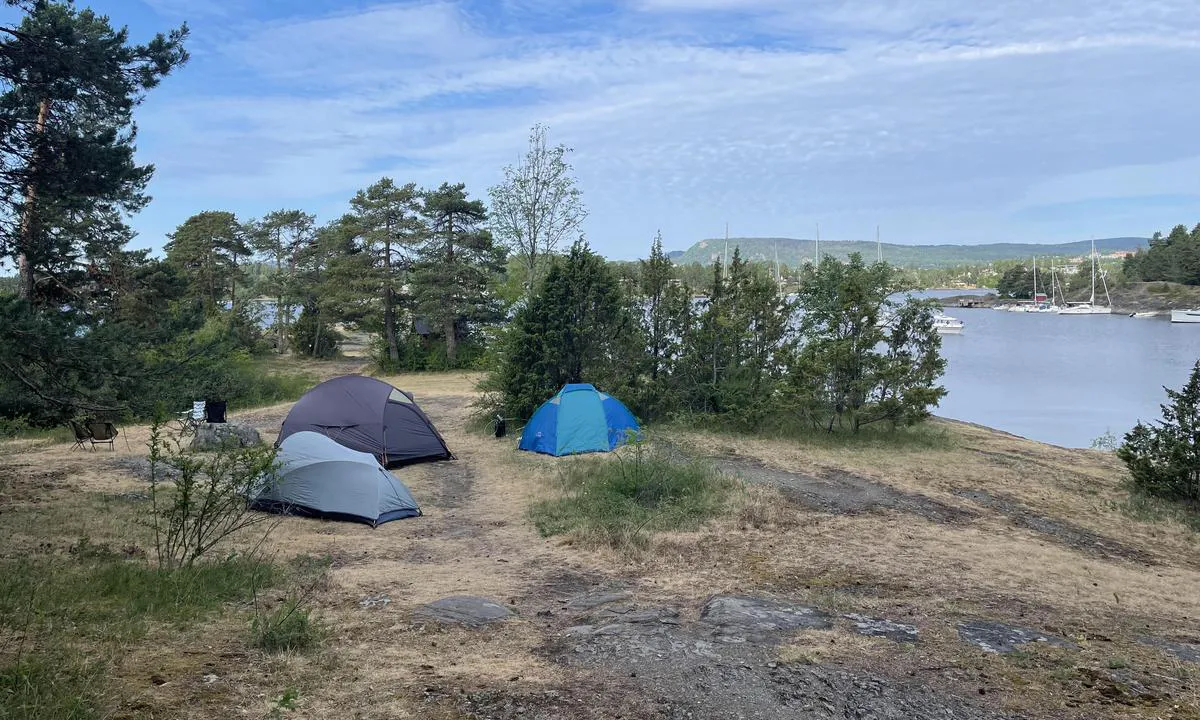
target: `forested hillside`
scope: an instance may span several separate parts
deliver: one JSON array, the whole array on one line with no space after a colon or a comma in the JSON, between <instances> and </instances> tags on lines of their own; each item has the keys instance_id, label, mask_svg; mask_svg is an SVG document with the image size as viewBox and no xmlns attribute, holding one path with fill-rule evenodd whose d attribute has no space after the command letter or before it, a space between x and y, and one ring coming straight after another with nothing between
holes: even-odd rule
<instances>
[{"instance_id":1,"label":"forested hillside","mask_svg":"<svg viewBox=\"0 0 1200 720\"><path fill-rule=\"evenodd\" d=\"M931 268L988 263L1003 260L1021 260L1033 257L1072 257L1086 255L1090 250L1090 240L1060 244L997 243L977 245L904 245L881 243L883 258L893 265L909 268ZM816 242L811 239L779 238L729 238L729 253L739 247L743 257L750 261L774 262L777 252L779 263L797 267L815 256ZM698 242L673 259L677 264L708 264L725 253L725 239L707 239ZM859 241L821 240L820 252L843 260L856 251L869 258L876 257L877 247L874 242ZM1096 251L1102 254L1125 250L1132 251L1147 246L1147 238L1117 237L1096 240Z\"/></svg>"}]
</instances>

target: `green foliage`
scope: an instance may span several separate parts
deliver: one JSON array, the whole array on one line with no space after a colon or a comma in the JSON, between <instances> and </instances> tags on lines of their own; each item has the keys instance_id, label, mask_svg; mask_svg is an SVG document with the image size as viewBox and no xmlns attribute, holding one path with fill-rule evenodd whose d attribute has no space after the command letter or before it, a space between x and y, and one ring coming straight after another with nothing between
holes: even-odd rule
<instances>
[{"instance_id":1,"label":"green foliage","mask_svg":"<svg viewBox=\"0 0 1200 720\"><path fill-rule=\"evenodd\" d=\"M885 263L865 264L860 256L853 254L848 264L826 256L818 268L807 270L796 302L803 312L799 332L803 342L790 366L784 402L801 417L830 432L842 427L858 433L864 426L883 421L893 427L910 425L925 419L946 391L935 383L944 371L945 361L940 354L941 341L933 326L934 305L910 298L900 305L887 298L904 289L895 270Z\"/></svg>"},{"instance_id":2,"label":"green foliage","mask_svg":"<svg viewBox=\"0 0 1200 720\"><path fill-rule=\"evenodd\" d=\"M100 708L99 687L103 680L102 669L93 663L87 663L76 657L63 653L40 653L26 656L7 666L0 666L0 718L16 720L89 720L103 718Z\"/></svg>"},{"instance_id":3,"label":"green foliage","mask_svg":"<svg viewBox=\"0 0 1200 720\"><path fill-rule=\"evenodd\" d=\"M567 383L589 382L619 396L632 385L643 356L640 328L630 313L614 277L602 259L582 241L575 244L566 260L551 269L540 289L517 313L508 331L503 335L498 367L483 384L492 411L499 411L507 417L527 419L541 403Z\"/></svg>"},{"instance_id":4,"label":"green foliage","mask_svg":"<svg viewBox=\"0 0 1200 720\"><path fill-rule=\"evenodd\" d=\"M601 459L581 459L568 465L562 472L560 480L563 497L539 503L529 511L535 526L543 536L574 533L585 541L617 547L644 545L650 532L694 528L705 520L726 510L738 484L700 461L680 459L663 450L649 447L641 442L633 442L626 451Z\"/></svg>"},{"instance_id":5,"label":"green foliage","mask_svg":"<svg viewBox=\"0 0 1200 720\"><path fill-rule=\"evenodd\" d=\"M1186 384L1178 391L1165 387L1169 402L1161 406L1162 420L1149 424L1139 423L1125 435L1124 441L1116 452L1129 469L1135 490L1150 496L1180 501L1193 505L1200 505L1200 360L1194 366Z\"/></svg>"},{"instance_id":6,"label":"green foliage","mask_svg":"<svg viewBox=\"0 0 1200 720\"><path fill-rule=\"evenodd\" d=\"M299 279L299 263L301 254L316 241L315 216L298 210L281 210L270 212L260 221L248 224L249 240L254 250L274 264L274 269L256 289L271 294L275 299L276 312L273 325L276 350L282 353L288 346L294 323L293 313L298 300L302 300L303 291ZM307 344L297 349L302 353L313 357L313 347L317 349L317 357L323 357L320 345ZM316 329L310 326L310 333Z\"/></svg>"},{"instance_id":7,"label":"green foliage","mask_svg":"<svg viewBox=\"0 0 1200 720\"><path fill-rule=\"evenodd\" d=\"M321 316L319 309L305 306L302 310L298 319L290 325L292 346L296 353L302 356L323 359L337 357L339 344L344 338L327 318Z\"/></svg>"},{"instance_id":8,"label":"green foliage","mask_svg":"<svg viewBox=\"0 0 1200 720\"><path fill-rule=\"evenodd\" d=\"M289 596L277 607L269 613L256 615L251 624L251 632L254 645L270 653L293 652L304 652L317 647L323 639L325 631L319 619L313 617L311 608L306 607L303 599L296 596Z\"/></svg>"},{"instance_id":9,"label":"green foliage","mask_svg":"<svg viewBox=\"0 0 1200 720\"><path fill-rule=\"evenodd\" d=\"M162 425L157 419L151 428L149 447L151 511L148 522L153 532L156 558L160 567L167 569L192 566L202 557L221 545L236 540L249 529L261 524L268 524L268 533L274 526L273 516L251 511L246 500L263 484L272 482L276 472L276 449L270 446L225 449L203 456L182 453L163 437ZM164 484L165 467L174 470L169 490Z\"/></svg>"},{"instance_id":10,"label":"green foliage","mask_svg":"<svg viewBox=\"0 0 1200 720\"><path fill-rule=\"evenodd\" d=\"M250 230L236 219L233 213L221 211L205 211L190 217L173 232L168 235L169 241L164 245L167 261L187 279L190 295L201 299L204 312L210 316L215 314L226 297L236 309L235 287L240 280L239 257L243 263L252 254L248 241Z\"/></svg>"},{"instance_id":11,"label":"green foliage","mask_svg":"<svg viewBox=\"0 0 1200 720\"><path fill-rule=\"evenodd\" d=\"M491 201L491 226L496 236L524 265L526 281L523 294L528 299L537 291L545 268L544 258L553 255L561 244L577 230L587 216L587 211L566 156L572 150L564 145L549 146L547 142L547 128L539 123L530 130L528 150L516 166L507 166L503 169L504 181L488 190Z\"/></svg>"},{"instance_id":12,"label":"green foliage","mask_svg":"<svg viewBox=\"0 0 1200 720\"><path fill-rule=\"evenodd\" d=\"M413 268L412 277L416 316L425 320L431 331L440 332L445 344L444 360L446 367L459 367L458 346L479 323L498 320L500 314L498 305L488 292L491 279L502 267L505 253L493 243L491 234L481 226L487 220L487 209L481 201L468 199L464 185L443 183L438 189L424 193L423 212L430 230L418 251L418 258Z\"/></svg>"},{"instance_id":13,"label":"green foliage","mask_svg":"<svg viewBox=\"0 0 1200 720\"><path fill-rule=\"evenodd\" d=\"M1126 256L1122 269L1124 277L1131 281L1167 281L1190 285L1200 285L1200 223L1190 231L1182 224L1174 227L1166 237L1157 232L1152 237L1147 248Z\"/></svg>"},{"instance_id":14,"label":"green foliage","mask_svg":"<svg viewBox=\"0 0 1200 720\"><path fill-rule=\"evenodd\" d=\"M186 26L158 35L145 45L130 45L126 29L113 27L108 18L88 9L78 10L71 2L22 3L25 13L18 28L7 28L0 45L0 155L0 256L23 260L21 295L35 305L46 306L48 300L72 296L72 287L86 281L86 259L107 257L131 237L122 215L140 210L149 201L143 192L154 169L134 162L135 138L132 110L161 79L186 61Z\"/></svg>"}]
</instances>

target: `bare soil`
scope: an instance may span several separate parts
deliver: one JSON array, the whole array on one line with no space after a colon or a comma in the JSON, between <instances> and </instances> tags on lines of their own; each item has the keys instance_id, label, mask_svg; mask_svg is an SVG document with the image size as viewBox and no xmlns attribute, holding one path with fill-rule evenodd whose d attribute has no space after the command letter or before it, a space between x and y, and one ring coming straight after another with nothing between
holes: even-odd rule
<instances>
[{"instance_id":1,"label":"bare soil","mask_svg":"<svg viewBox=\"0 0 1200 720\"><path fill-rule=\"evenodd\" d=\"M193 632L157 632L123 651L114 676L114 717L273 717L272 700L291 687L299 696L286 718L796 718L1200 718L1200 636L1200 564L1196 533L1173 521L1151 522L1122 513L1124 470L1110 455L1042 445L974 426L936 421L947 442L925 447L843 447L675 430L669 439L679 451L704 456L747 483L728 513L698 530L657 535L641 550L592 547L571 536L541 538L526 516L530 504L558 493L557 472L573 460L515 452L515 438L498 439L469 429L476 376L461 373L387 378L413 394L441 431L458 459L397 470L422 506L424 516L377 527L285 517L267 542L280 561L307 555L331 560L330 580L312 601L331 634L316 654L270 656L246 646L244 608L233 608ZM67 547L81 536L122 544L136 531L129 520L142 506L145 427L129 427L114 451L80 452L46 441L7 443L0 454L0 552L7 556ZM458 595L485 598L512 613L474 626L432 621L422 607ZM286 405L230 415L255 425L270 443L287 409ZM989 649L969 639L987 631Z\"/></svg>"}]
</instances>

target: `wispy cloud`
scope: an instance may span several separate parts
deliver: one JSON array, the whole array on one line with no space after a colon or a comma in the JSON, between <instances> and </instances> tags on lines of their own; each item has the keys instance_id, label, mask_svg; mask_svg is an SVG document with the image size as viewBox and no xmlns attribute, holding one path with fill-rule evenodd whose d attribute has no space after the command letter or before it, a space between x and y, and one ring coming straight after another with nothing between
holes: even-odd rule
<instances>
[{"instance_id":1,"label":"wispy cloud","mask_svg":"<svg viewBox=\"0 0 1200 720\"><path fill-rule=\"evenodd\" d=\"M1060 240L1063 225L1042 222L1032 209L1080 199L1055 178L1073 177L1096 197L1123 196L1145 167L1158 168L1163 182L1190 186L1179 160L1200 155L1185 98L1200 64L1200 23L1189 1L1155 0L1146 3L1010 0L974 7L947 0L815 0L809 4L770 0L579 0L550 4L543 0L384 3L353 12L258 18L228 28L183 79L190 91L151 101L142 117L145 154L161 168L153 190L160 199L142 220L149 241L190 212L219 204L249 215L283 205L328 207L385 172L423 183L462 179L481 196L521 150L530 123L548 122L553 136L577 148L573 158L592 209L587 233L606 253L634 256L660 225L673 245L685 245L729 222L739 234L806 234L817 220L833 236L863 236L882 221L894 241ZM1189 218L1160 218L1150 202L1142 214L1124 207L1110 219L1092 205L1077 234L1142 233Z\"/></svg>"}]
</instances>

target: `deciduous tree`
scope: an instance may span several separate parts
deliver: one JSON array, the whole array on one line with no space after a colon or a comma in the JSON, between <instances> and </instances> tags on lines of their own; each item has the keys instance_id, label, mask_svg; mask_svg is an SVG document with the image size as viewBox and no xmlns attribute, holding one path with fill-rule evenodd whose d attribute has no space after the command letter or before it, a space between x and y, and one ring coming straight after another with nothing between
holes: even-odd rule
<instances>
[{"instance_id":1,"label":"deciduous tree","mask_svg":"<svg viewBox=\"0 0 1200 720\"><path fill-rule=\"evenodd\" d=\"M561 144L553 146L548 145L545 126L538 124L530 131L528 151L516 166L506 166L503 171L504 181L490 189L492 227L496 237L524 261L527 273L526 297L531 297L540 278L544 257L553 254L562 242L575 234L588 214L566 156L572 150Z\"/></svg>"}]
</instances>

